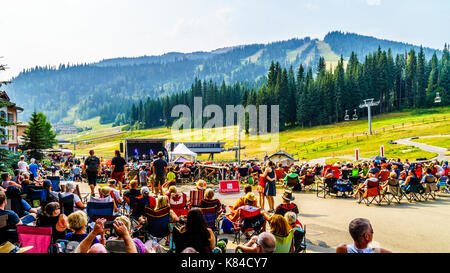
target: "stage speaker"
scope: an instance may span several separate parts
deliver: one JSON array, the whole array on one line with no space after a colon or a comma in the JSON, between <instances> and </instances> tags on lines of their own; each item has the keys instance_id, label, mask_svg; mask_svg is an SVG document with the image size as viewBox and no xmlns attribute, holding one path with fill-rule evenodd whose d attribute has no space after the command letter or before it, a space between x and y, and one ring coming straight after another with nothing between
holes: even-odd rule
<instances>
[{"instance_id":1,"label":"stage speaker","mask_svg":"<svg viewBox=\"0 0 450 273\"><path fill-rule=\"evenodd\" d=\"M123 143L120 143L120 152L123 153Z\"/></svg>"}]
</instances>

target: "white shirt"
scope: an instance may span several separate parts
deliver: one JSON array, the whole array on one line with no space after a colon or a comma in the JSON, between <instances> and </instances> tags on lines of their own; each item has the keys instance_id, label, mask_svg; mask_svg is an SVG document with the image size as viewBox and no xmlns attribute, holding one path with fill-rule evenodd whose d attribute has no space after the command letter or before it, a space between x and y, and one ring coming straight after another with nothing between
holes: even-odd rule
<instances>
[{"instance_id":1,"label":"white shirt","mask_svg":"<svg viewBox=\"0 0 450 273\"><path fill-rule=\"evenodd\" d=\"M23 161L19 161L18 164L18 166L19 170L24 171L28 171L28 166L27 162Z\"/></svg>"}]
</instances>

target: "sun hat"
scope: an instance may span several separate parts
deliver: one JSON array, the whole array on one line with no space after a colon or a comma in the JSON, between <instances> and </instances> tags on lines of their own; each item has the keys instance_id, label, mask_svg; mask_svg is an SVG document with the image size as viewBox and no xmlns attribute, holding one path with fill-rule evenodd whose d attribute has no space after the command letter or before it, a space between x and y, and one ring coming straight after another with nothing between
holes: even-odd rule
<instances>
[{"instance_id":1,"label":"sun hat","mask_svg":"<svg viewBox=\"0 0 450 273\"><path fill-rule=\"evenodd\" d=\"M29 246L20 248L8 241L7 241L1 245L0 246L0 253L23 253L33 248L35 246Z\"/></svg>"},{"instance_id":2,"label":"sun hat","mask_svg":"<svg viewBox=\"0 0 450 273\"><path fill-rule=\"evenodd\" d=\"M257 200L255 194L252 192L250 192L246 194L245 199L251 201L251 202L255 202Z\"/></svg>"},{"instance_id":3,"label":"sun hat","mask_svg":"<svg viewBox=\"0 0 450 273\"><path fill-rule=\"evenodd\" d=\"M283 194L282 198L287 201L292 201L296 198L292 195L292 191L288 189L283 193Z\"/></svg>"},{"instance_id":4,"label":"sun hat","mask_svg":"<svg viewBox=\"0 0 450 273\"><path fill-rule=\"evenodd\" d=\"M203 180L198 180L196 184L197 188L201 190L202 190L206 189L207 185L207 183Z\"/></svg>"}]
</instances>

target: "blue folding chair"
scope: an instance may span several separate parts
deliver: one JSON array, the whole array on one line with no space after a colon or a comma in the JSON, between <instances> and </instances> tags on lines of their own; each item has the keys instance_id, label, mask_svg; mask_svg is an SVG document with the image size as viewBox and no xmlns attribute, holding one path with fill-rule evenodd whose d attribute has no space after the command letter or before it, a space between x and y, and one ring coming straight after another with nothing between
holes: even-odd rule
<instances>
[{"instance_id":1,"label":"blue folding chair","mask_svg":"<svg viewBox=\"0 0 450 273\"><path fill-rule=\"evenodd\" d=\"M47 179L49 179L51 182L52 186L52 190L56 192L60 192L61 191L60 186L60 177L58 176L48 176Z\"/></svg>"},{"instance_id":2,"label":"blue folding chair","mask_svg":"<svg viewBox=\"0 0 450 273\"><path fill-rule=\"evenodd\" d=\"M89 221L90 223L93 216L113 216L114 208L114 203L112 202L102 203L92 202L88 202L87 207L87 214L90 220Z\"/></svg>"},{"instance_id":3,"label":"blue folding chair","mask_svg":"<svg viewBox=\"0 0 450 273\"><path fill-rule=\"evenodd\" d=\"M47 191L42 189L43 190L39 190L30 188L28 190L32 207L34 207L35 208L45 204L47 199Z\"/></svg>"},{"instance_id":4,"label":"blue folding chair","mask_svg":"<svg viewBox=\"0 0 450 273\"><path fill-rule=\"evenodd\" d=\"M139 197L129 195L130 203L130 213L132 218L137 219L145 214L145 209L149 204L149 199L148 197L138 196Z\"/></svg>"},{"instance_id":5,"label":"blue folding chair","mask_svg":"<svg viewBox=\"0 0 450 273\"><path fill-rule=\"evenodd\" d=\"M147 232L154 238L159 242L160 241L171 233L169 220L170 218L170 208L168 207L158 210L154 210L146 206L145 211L145 215L147 219Z\"/></svg>"},{"instance_id":6,"label":"blue folding chair","mask_svg":"<svg viewBox=\"0 0 450 273\"><path fill-rule=\"evenodd\" d=\"M448 176L441 176L439 180L437 185L439 190L444 193L450 193L450 188L447 181L448 181Z\"/></svg>"}]
</instances>

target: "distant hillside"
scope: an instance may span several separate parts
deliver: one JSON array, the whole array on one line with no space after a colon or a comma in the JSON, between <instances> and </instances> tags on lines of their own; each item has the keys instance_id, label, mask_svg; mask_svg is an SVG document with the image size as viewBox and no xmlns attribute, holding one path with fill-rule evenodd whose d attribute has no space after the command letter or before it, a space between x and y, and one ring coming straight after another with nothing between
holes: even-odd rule
<instances>
[{"instance_id":1,"label":"distant hillside","mask_svg":"<svg viewBox=\"0 0 450 273\"><path fill-rule=\"evenodd\" d=\"M346 61L354 50L360 60L366 55L375 51L379 46L383 49L391 48L394 56L411 49L419 50L418 46L353 34L347 34L339 32L331 32L325 36L323 41L306 37L302 39L298 38L266 44L252 44L218 49L210 52L201 52L185 53L173 52L157 56L146 56L131 58L118 58L103 60L96 63L71 66L62 65L58 67L38 67L23 71L5 88L12 100L25 109L20 118L26 121L33 110L43 111L53 123L59 121L66 117L70 109L77 109L75 115L83 120L98 116L103 111L120 113L126 111L131 102L147 97L153 98L183 91L189 89L195 77L219 83L223 81L230 83L240 82L249 86L257 86L262 83L272 61L279 62L284 68L292 65L295 69L302 64L307 68L311 67L315 70L320 56L324 56L328 67L336 64L341 54ZM428 60L436 50L439 57L443 52L433 49L423 48ZM108 100L108 104L102 103Z\"/></svg>"}]
</instances>

